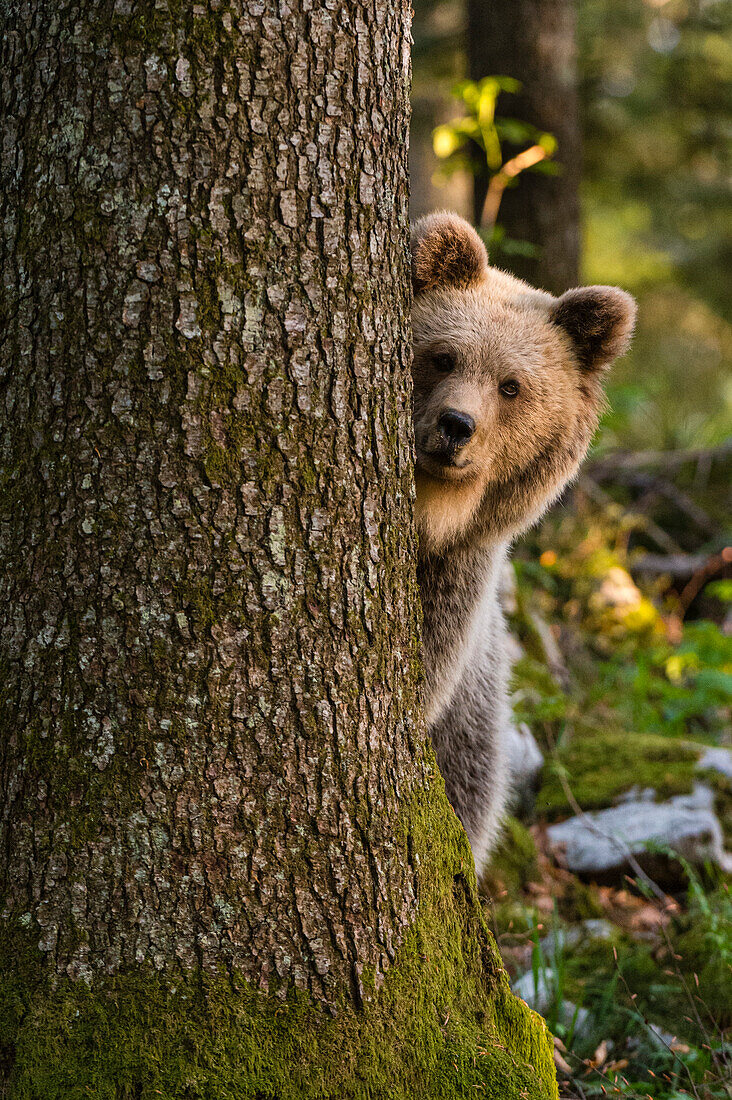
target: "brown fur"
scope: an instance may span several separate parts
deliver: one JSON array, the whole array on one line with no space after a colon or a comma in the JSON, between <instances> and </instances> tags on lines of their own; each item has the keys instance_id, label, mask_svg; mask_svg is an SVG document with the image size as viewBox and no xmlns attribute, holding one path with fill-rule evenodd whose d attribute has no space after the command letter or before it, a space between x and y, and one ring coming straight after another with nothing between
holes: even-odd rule
<instances>
[{"instance_id":1,"label":"brown fur","mask_svg":"<svg viewBox=\"0 0 732 1100\"><path fill-rule=\"evenodd\" d=\"M486 249L475 230L457 215L444 213L431 215L420 220L415 229L412 240L412 271L414 294L446 285L465 288L485 275L488 265Z\"/></svg>"},{"instance_id":2,"label":"brown fur","mask_svg":"<svg viewBox=\"0 0 732 1100\"><path fill-rule=\"evenodd\" d=\"M451 803L465 825L479 871L498 834L510 780L505 736L511 721L507 693L509 666L505 627L497 595L498 580L510 540L535 522L577 472L594 432L603 403L602 370L628 345L636 312L632 298L613 287L574 289L557 299L489 266L484 246L473 229L455 215L437 213L416 224L413 236L414 421L416 450L417 518L420 540L418 572L424 617L424 656L427 689L426 706L430 734ZM456 414L475 427L468 439L452 437L444 414ZM515 397L505 394L506 383L519 385Z\"/></svg>"}]
</instances>

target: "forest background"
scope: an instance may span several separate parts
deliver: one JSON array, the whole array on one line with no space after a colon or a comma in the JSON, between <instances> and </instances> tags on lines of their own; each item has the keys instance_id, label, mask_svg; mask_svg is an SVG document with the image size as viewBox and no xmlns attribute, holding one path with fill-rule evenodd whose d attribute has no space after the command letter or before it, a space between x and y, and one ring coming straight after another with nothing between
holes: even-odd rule
<instances>
[{"instance_id":1,"label":"forest background","mask_svg":"<svg viewBox=\"0 0 732 1100\"><path fill-rule=\"evenodd\" d=\"M732 4L711 0L578 0L573 38L578 106L570 164L560 138L552 157L518 176L510 186L539 192L561 222L579 176L579 281L622 285L639 299L639 322L632 351L614 368L608 387L610 403L585 474L540 529L518 546L507 602L517 645L514 703L517 721L526 723L544 759L511 818L506 841L483 884L485 903L517 990L550 1019L565 1096L732 1096L732 879L723 854L698 847L689 861L673 859L673 825L666 846L649 844L634 867L620 860L611 872L572 873L551 841L551 826L564 819L581 824L584 813L644 799L666 807L683 798L710 799L727 849L732 846L731 704L732 694L732 580L729 520L732 328L730 321L729 91L732 86ZM486 169L483 152L459 139L471 93L465 78L518 75L478 56L483 4L421 0L415 2L413 112L410 158L413 217L439 207L454 208L475 221L473 176ZM541 280L553 263L535 242L502 225L502 206L496 230L487 226L492 263ZM530 27L542 4L493 3L490 18ZM497 96L496 118L511 119L538 89L525 88ZM706 747L721 750L722 771L700 768ZM504 141L503 160L538 138L527 131L522 144Z\"/></svg>"}]
</instances>

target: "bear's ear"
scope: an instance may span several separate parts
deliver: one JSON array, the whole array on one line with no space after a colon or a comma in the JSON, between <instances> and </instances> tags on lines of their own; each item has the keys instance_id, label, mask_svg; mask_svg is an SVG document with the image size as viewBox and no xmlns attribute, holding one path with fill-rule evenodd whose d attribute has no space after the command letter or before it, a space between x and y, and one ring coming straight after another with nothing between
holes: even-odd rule
<instances>
[{"instance_id":1,"label":"bear's ear","mask_svg":"<svg viewBox=\"0 0 732 1100\"><path fill-rule=\"evenodd\" d=\"M632 336L636 315L636 303L630 295L618 288L605 286L593 286L568 290L554 305L551 312L551 321L565 330L571 338L582 370L595 371L607 366L616 358L627 350Z\"/></svg>"},{"instance_id":2,"label":"bear's ear","mask_svg":"<svg viewBox=\"0 0 732 1100\"><path fill-rule=\"evenodd\" d=\"M412 254L412 281L415 294L438 287L447 286L463 288L480 279L488 267L488 259L485 247L477 232L462 218L447 211L429 215L419 220L413 228L411 244Z\"/></svg>"}]
</instances>

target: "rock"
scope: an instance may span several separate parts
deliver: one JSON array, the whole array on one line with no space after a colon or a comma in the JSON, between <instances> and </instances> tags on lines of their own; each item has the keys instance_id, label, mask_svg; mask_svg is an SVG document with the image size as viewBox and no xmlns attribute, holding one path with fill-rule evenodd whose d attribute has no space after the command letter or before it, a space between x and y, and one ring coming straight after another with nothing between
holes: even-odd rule
<instances>
[{"instance_id":1,"label":"rock","mask_svg":"<svg viewBox=\"0 0 732 1100\"><path fill-rule=\"evenodd\" d=\"M642 788L637 784L621 794L615 799L615 805L620 805L629 802L651 802L655 803L657 800L657 795L653 788Z\"/></svg>"},{"instance_id":2,"label":"rock","mask_svg":"<svg viewBox=\"0 0 732 1100\"><path fill-rule=\"evenodd\" d=\"M646 1043L653 1048L659 1048L667 1051L677 1039L674 1035L652 1022L648 1022L645 1026L636 1033L629 1036L626 1041L627 1049L635 1053Z\"/></svg>"},{"instance_id":3,"label":"rock","mask_svg":"<svg viewBox=\"0 0 732 1100\"><path fill-rule=\"evenodd\" d=\"M649 1023L647 1028L650 1038L658 1045L666 1048L670 1048L675 1039L674 1035L664 1029L653 1023Z\"/></svg>"},{"instance_id":4,"label":"rock","mask_svg":"<svg viewBox=\"0 0 732 1100\"><path fill-rule=\"evenodd\" d=\"M524 722L516 726L511 726L506 739L512 778L512 792L511 804L514 808L525 812L530 810L533 805L540 775L544 762L544 757L530 729Z\"/></svg>"},{"instance_id":5,"label":"rock","mask_svg":"<svg viewBox=\"0 0 732 1100\"><path fill-rule=\"evenodd\" d=\"M691 809L706 809L713 810L715 802L715 794L710 788L701 783L695 783L692 792L688 794L678 795L672 802L684 808Z\"/></svg>"},{"instance_id":6,"label":"rock","mask_svg":"<svg viewBox=\"0 0 732 1100\"><path fill-rule=\"evenodd\" d=\"M668 849L697 866L711 860L727 872L732 871L732 856L724 852L722 828L713 811L714 793L698 783L691 795L678 796L662 803L637 800L608 809L575 817L549 828L547 834L550 843L570 871L581 875L615 877L632 870L628 858L631 853L640 865L655 877L678 877L678 864L664 849Z\"/></svg>"},{"instance_id":7,"label":"rock","mask_svg":"<svg viewBox=\"0 0 732 1100\"><path fill-rule=\"evenodd\" d=\"M588 919L580 923L551 932L540 940L540 946L545 956L577 947L581 943L591 940L608 940L612 938L613 932L613 926L609 921L601 919Z\"/></svg>"},{"instance_id":8,"label":"rock","mask_svg":"<svg viewBox=\"0 0 732 1100\"><path fill-rule=\"evenodd\" d=\"M732 780L732 750L721 748L707 748L700 758L697 766L698 770L710 770L714 771L728 779Z\"/></svg>"},{"instance_id":9,"label":"rock","mask_svg":"<svg viewBox=\"0 0 732 1100\"><path fill-rule=\"evenodd\" d=\"M552 1004L554 997L553 983L547 981L545 970L540 968L535 974L531 970L515 980L512 986L513 992L522 999L533 1009L543 1015L548 1012Z\"/></svg>"},{"instance_id":10,"label":"rock","mask_svg":"<svg viewBox=\"0 0 732 1100\"><path fill-rule=\"evenodd\" d=\"M541 968L535 976L533 971L529 971L514 981L512 988L514 993L542 1016L546 1016L552 1008L555 998L553 978L552 972ZM564 1000L558 1008L557 1019L567 1030L572 1029L575 1037L581 1036L588 1028L590 1017L588 1010L577 1006L572 1001Z\"/></svg>"},{"instance_id":11,"label":"rock","mask_svg":"<svg viewBox=\"0 0 732 1100\"><path fill-rule=\"evenodd\" d=\"M592 918L584 921L581 926L585 934L587 939L604 940L611 940L614 930L614 926L609 921L599 918Z\"/></svg>"}]
</instances>

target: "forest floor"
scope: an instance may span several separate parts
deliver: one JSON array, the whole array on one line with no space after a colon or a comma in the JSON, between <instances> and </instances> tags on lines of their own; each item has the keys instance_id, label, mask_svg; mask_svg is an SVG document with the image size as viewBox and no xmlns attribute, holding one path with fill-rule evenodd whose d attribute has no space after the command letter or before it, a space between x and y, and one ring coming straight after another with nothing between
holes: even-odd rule
<instances>
[{"instance_id":1,"label":"forest floor","mask_svg":"<svg viewBox=\"0 0 732 1100\"><path fill-rule=\"evenodd\" d=\"M535 741L522 791L500 847L482 881L486 910L516 991L545 1016L556 1038L556 1059L563 1098L622 1096L663 1100L691 1096L701 1100L732 1097L732 555L724 528L731 471L729 448L667 461L652 455L598 460L564 503L514 555L515 582L508 583L505 602L516 644L514 710L517 723ZM625 841L647 821L647 838Z\"/></svg>"}]
</instances>

